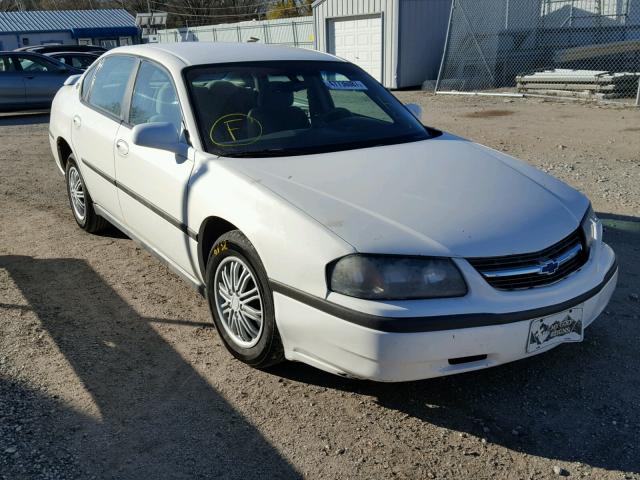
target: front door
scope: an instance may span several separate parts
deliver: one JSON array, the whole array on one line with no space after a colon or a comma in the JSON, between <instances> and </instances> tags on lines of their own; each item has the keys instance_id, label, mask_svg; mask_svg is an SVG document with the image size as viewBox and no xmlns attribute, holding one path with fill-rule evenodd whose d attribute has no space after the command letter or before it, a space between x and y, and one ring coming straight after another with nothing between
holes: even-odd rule
<instances>
[{"instance_id":1,"label":"front door","mask_svg":"<svg viewBox=\"0 0 640 480\"><path fill-rule=\"evenodd\" d=\"M57 92L69 75L68 71L61 65L52 61L34 56L18 54L13 57L21 70L24 81L26 102L32 106L49 106Z\"/></svg>"},{"instance_id":2,"label":"front door","mask_svg":"<svg viewBox=\"0 0 640 480\"><path fill-rule=\"evenodd\" d=\"M116 190L114 157L115 143L120 124L126 90L138 61L133 57L118 55L108 57L85 75L81 89L82 101L78 103L77 109L72 115L72 142L82 174L93 201L117 219L121 221L121 211Z\"/></svg>"},{"instance_id":3,"label":"front door","mask_svg":"<svg viewBox=\"0 0 640 480\"><path fill-rule=\"evenodd\" d=\"M196 235L187 228L188 220L187 216L188 184L193 165L192 149L182 155L167 151L134 145L132 138L133 129L136 125L158 122L171 123L179 134L182 130L182 114L174 86L169 73L157 64L142 60L133 89L128 122L122 124L117 134L115 160L119 198L124 220L131 231L189 275L194 276L197 266L197 259L192 255Z\"/></svg>"},{"instance_id":4,"label":"front door","mask_svg":"<svg viewBox=\"0 0 640 480\"><path fill-rule=\"evenodd\" d=\"M25 93L24 80L21 72L18 71L8 55L2 55L0 58L0 91L3 93L0 96L0 110L7 110L15 108L23 108L25 105Z\"/></svg>"}]
</instances>

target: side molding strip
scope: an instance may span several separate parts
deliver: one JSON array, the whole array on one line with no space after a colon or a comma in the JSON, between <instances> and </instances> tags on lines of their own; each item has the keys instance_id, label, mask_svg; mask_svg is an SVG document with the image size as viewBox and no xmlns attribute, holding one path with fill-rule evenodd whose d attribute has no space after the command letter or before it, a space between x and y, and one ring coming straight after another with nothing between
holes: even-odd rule
<instances>
[{"instance_id":1,"label":"side molding strip","mask_svg":"<svg viewBox=\"0 0 640 480\"><path fill-rule=\"evenodd\" d=\"M198 241L198 237L197 233L189 229L188 226L183 223L163 210L157 207L125 186L109 175L82 158L82 163L110 183L147 208L171 224L196 241Z\"/></svg>"},{"instance_id":2,"label":"side molding strip","mask_svg":"<svg viewBox=\"0 0 640 480\"><path fill-rule=\"evenodd\" d=\"M385 317L365 313L348 308L307 293L274 280L269 280L273 292L279 293L328 314L367 328L384 332L403 333L428 332L488 326L505 324L547 316L567 310L589 299L601 291L618 270L615 260L600 284L577 297L559 304L521 311L504 313L493 313L459 314L421 317Z\"/></svg>"}]
</instances>

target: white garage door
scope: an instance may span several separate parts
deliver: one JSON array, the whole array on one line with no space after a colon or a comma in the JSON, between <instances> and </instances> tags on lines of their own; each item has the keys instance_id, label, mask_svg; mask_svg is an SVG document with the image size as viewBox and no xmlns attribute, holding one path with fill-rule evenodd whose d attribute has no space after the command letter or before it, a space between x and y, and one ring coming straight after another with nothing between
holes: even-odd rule
<instances>
[{"instance_id":1,"label":"white garage door","mask_svg":"<svg viewBox=\"0 0 640 480\"><path fill-rule=\"evenodd\" d=\"M330 20L328 29L329 41L329 52L358 65L380 82L382 75L382 20L380 15L372 16Z\"/></svg>"}]
</instances>

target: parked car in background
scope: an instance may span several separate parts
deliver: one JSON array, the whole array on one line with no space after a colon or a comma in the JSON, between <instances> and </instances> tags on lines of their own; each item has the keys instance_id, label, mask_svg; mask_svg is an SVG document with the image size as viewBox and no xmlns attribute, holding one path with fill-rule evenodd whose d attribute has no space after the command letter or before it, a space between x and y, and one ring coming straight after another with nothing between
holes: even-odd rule
<instances>
[{"instance_id":1,"label":"parked car in background","mask_svg":"<svg viewBox=\"0 0 640 480\"><path fill-rule=\"evenodd\" d=\"M568 342L582 341L585 329L601 314L615 289L618 272L614 252L602 239L602 226L586 197L561 181L503 153L422 124L416 108L407 108L361 68L334 56L310 50L250 44L188 42L124 47L109 51L74 84L61 88L51 108L50 144L59 169L64 172L71 211L79 227L93 233L111 222L150 250L206 295L219 336L234 357L261 369L284 359L300 361L339 375L385 381L405 381L472 371L536 355ZM571 368L589 369L577 358Z\"/></svg>"},{"instance_id":2,"label":"parked car in background","mask_svg":"<svg viewBox=\"0 0 640 480\"><path fill-rule=\"evenodd\" d=\"M94 61L100 57L102 53L98 52L72 52L66 51L64 52L59 52L45 53L46 56L53 58L69 66L83 70L86 70Z\"/></svg>"},{"instance_id":3,"label":"parked car in background","mask_svg":"<svg viewBox=\"0 0 640 480\"><path fill-rule=\"evenodd\" d=\"M19 109L46 108L50 106L54 96L69 76L82 73L81 69L66 65L58 60L40 54L28 52L0 52L0 110L7 111Z\"/></svg>"},{"instance_id":4,"label":"parked car in background","mask_svg":"<svg viewBox=\"0 0 640 480\"><path fill-rule=\"evenodd\" d=\"M13 51L24 51L38 53L67 52L99 52L103 53L107 51L107 49L103 47L94 45L83 45L61 44L52 44L48 45L38 45L22 47L16 49Z\"/></svg>"}]
</instances>

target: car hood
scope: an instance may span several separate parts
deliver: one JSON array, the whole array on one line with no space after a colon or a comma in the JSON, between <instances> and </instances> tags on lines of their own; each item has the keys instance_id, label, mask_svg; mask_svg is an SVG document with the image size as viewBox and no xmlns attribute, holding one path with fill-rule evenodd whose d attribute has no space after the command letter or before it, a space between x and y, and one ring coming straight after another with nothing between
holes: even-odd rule
<instances>
[{"instance_id":1,"label":"car hood","mask_svg":"<svg viewBox=\"0 0 640 480\"><path fill-rule=\"evenodd\" d=\"M586 197L560 181L502 153L449 134L444 134L426 141L313 155L271 158L229 159L231 167L265 186L325 226L361 252L451 256L460 257L494 256L538 251L562 239L576 229L588 206Z\"/></svg>"}]
</instances>

